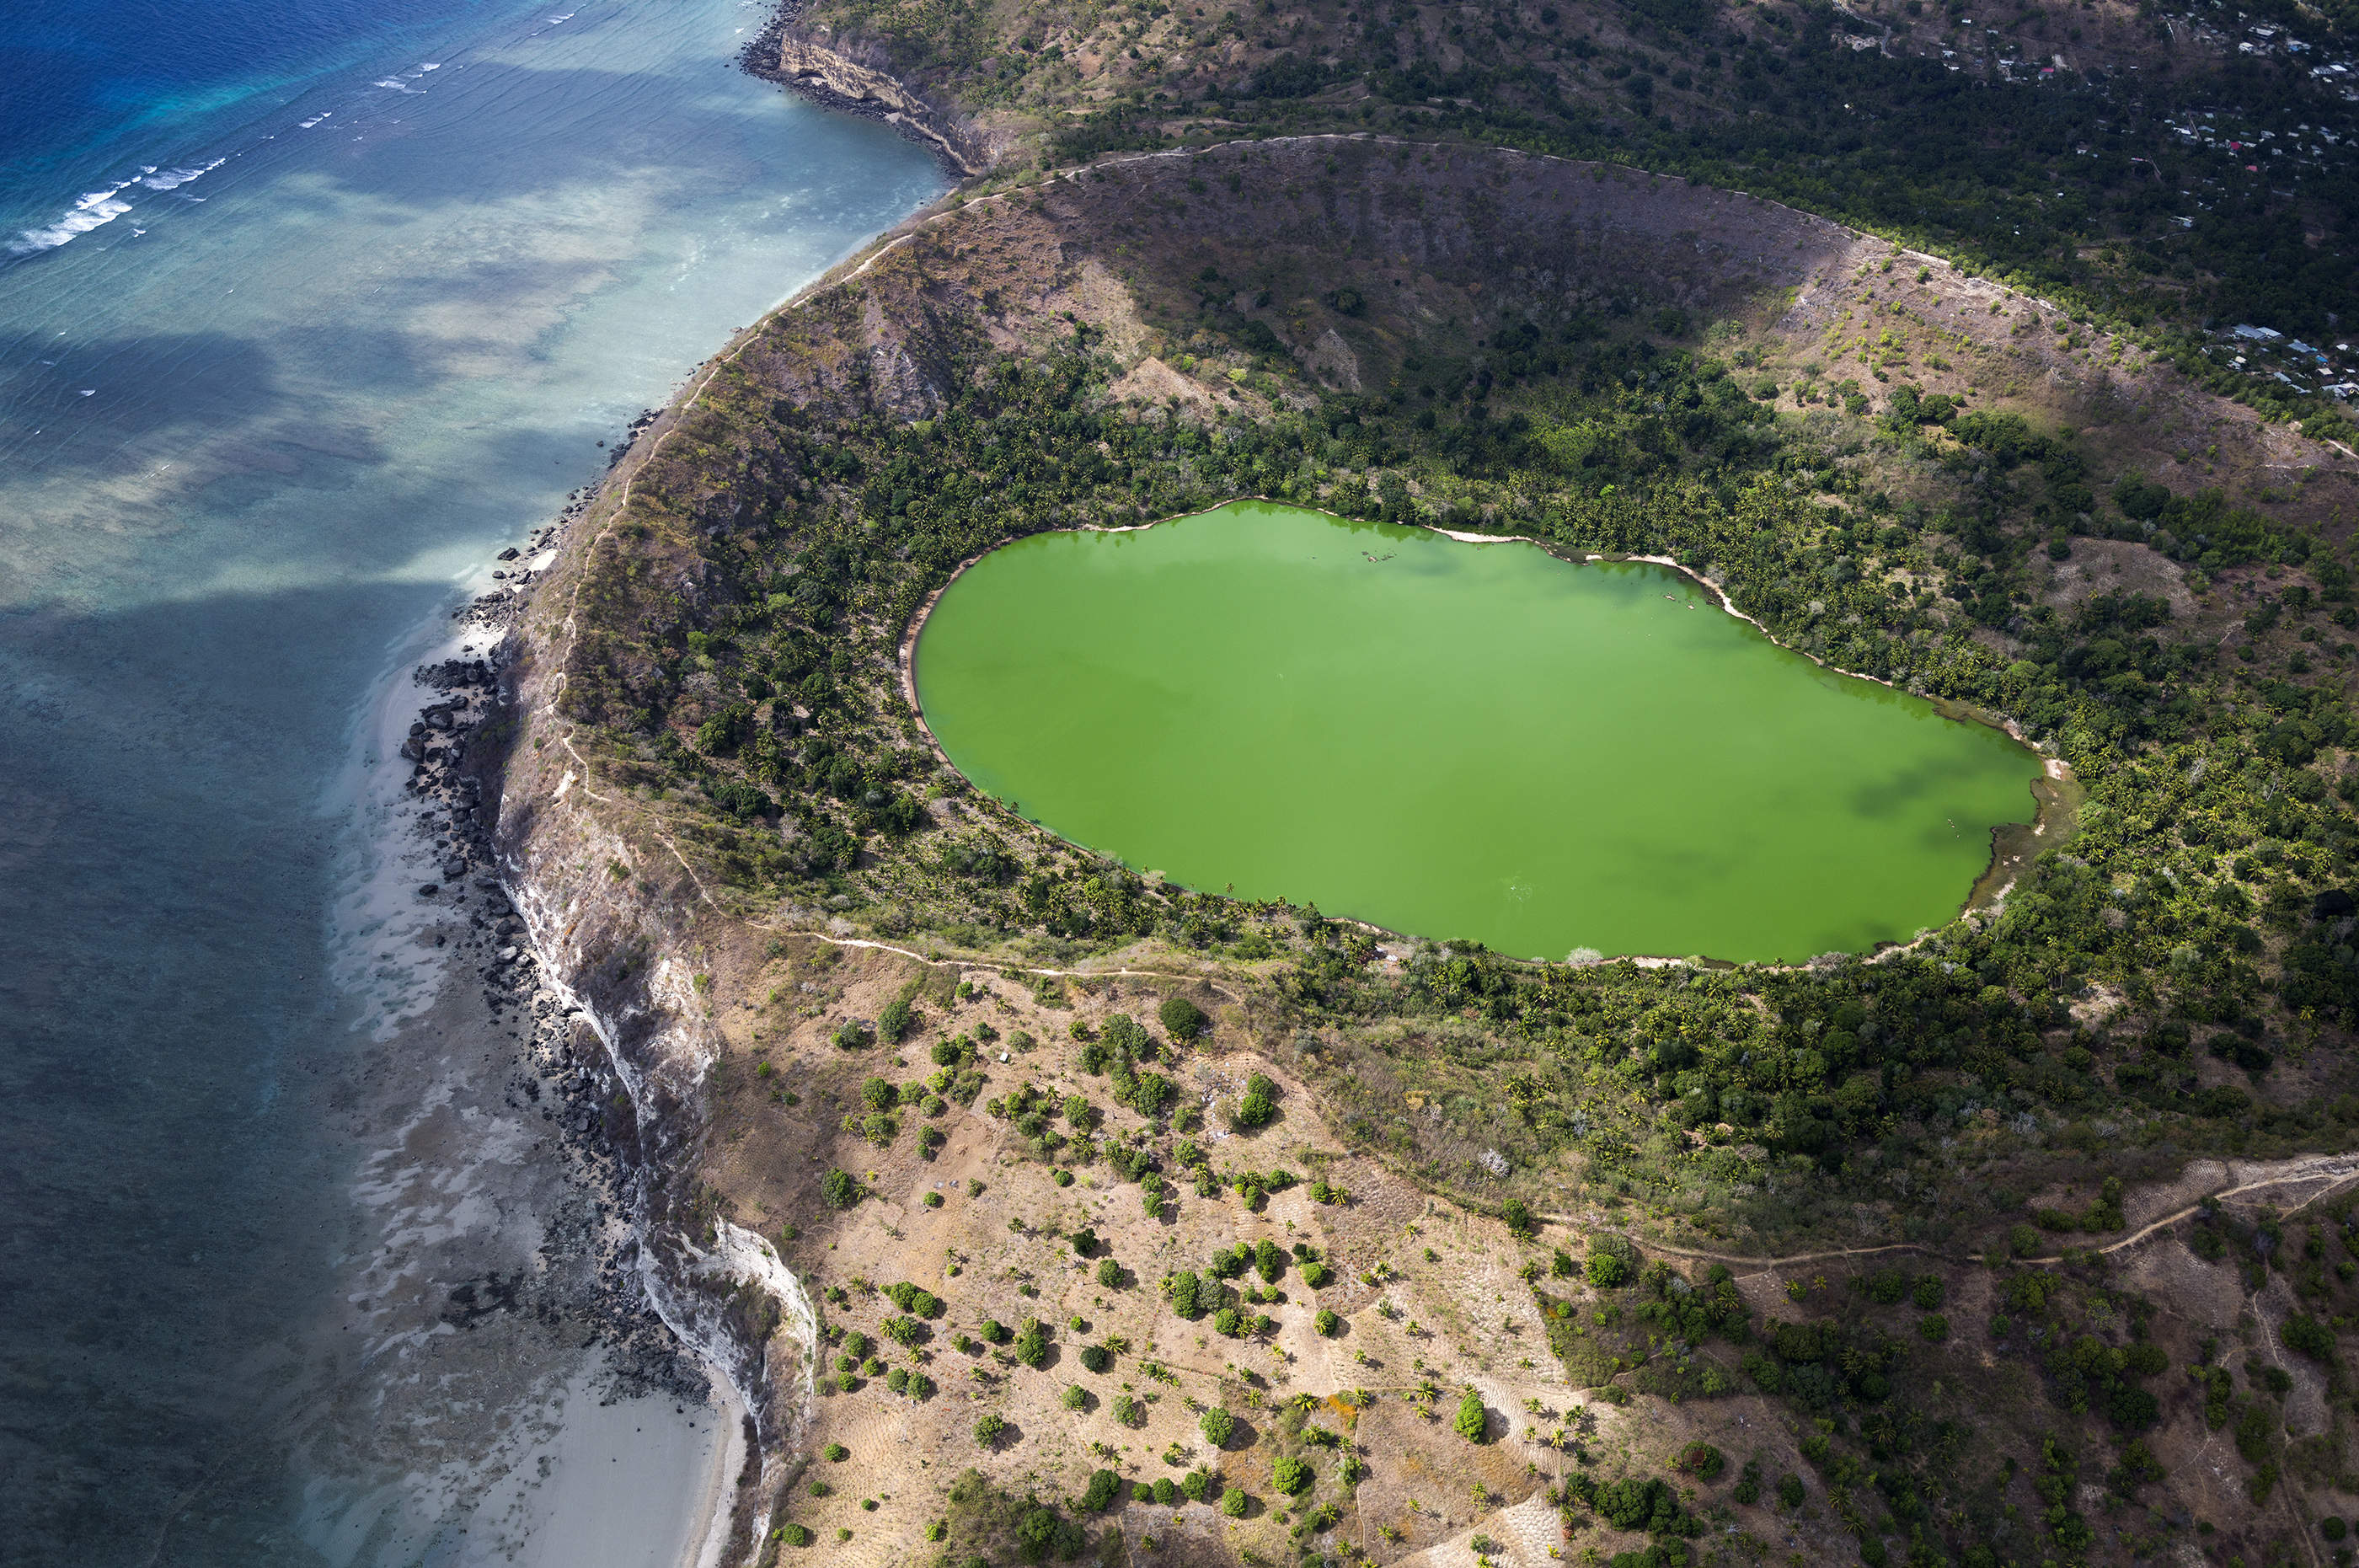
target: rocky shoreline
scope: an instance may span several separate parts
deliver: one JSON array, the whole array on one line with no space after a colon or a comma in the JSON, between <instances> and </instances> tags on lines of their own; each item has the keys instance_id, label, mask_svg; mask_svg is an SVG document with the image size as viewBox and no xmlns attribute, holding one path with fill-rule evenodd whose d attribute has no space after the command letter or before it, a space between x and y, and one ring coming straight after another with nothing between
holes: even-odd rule
<instances>
[{"instance_id":1,"label":"rocky shoreline","mask_svg":"<svg viewBox=\"0 0 2359 1568\"><path fill-rule=\"evenodd\" d=\"M489 1275L452 1286L442 1321L467 1329L496 1312L524 1312L548 1323L590 1323L608 1363L607 1401L658 1392L699 1403L710 1395L709 1368L665 1320L648 1293L642 1222L651 1173L641 1158L627 1085L584 1009L547 975L503 877L494 834L500 808L497 741L513 722L506 640L539 574L531 565L503 565L492 573L501 583L452 614L486 641L485 654L419 666L411 680L435 698L420 706L398 753L411 766L407 789L438 880L417 885L415 897L433 903L445 916L433 945L447 946L454 929L490 1020L516 1044L504 1095L508 1108L548 1123L566 1181L584 1201L552 1223L538 1274ZM573 495L560 517L495 558L504 563L532 561L551 548L595 492L587 486ZM651 409L627 429L632 436L655 418Z\"/></svg>"},{"instance_id":2,"label":"rocky shoreline","mask_svg":"<svg viewBox=\"0 0 2359 1568\"><path fill-rule=\"evenodd\" d=\"M892 125L903 135L929 147L952 178L971 177L985 171L994 160L991 149L980 144L971 131L889 73L853 60L821 37L802 35L796 26L802 7L793 0L785 0L761 31L739 52L738 64L749 74L783 86L821 107Z\"/></svg>"},{"instance_id":3,"label":"rocky shoreline","mask_svg":"<svg viewBox=\"0 0 2359 1568\"><path fill-rule=\"evenodd\" d=\"M731 1476L708 1533L731 1539L723 1561L741 1560L766 1522L786 1431L801 1419L790 1385L809 1376L811 1306L766 1240L701 1213L687 1186L701 1152L700 1041L683 1009L654 995L656 976L609 964L615 945L644 944L659 916L618 889L590 911L595 939L582 936L584 898L563 877L535 877L538 857L556 837L532 779L510 789L510 746L533 705L519 626L568 529L592 507L600 485L573 492L558 518L497 555L494 587L451 613L466 638L463 656L419 666L411 678L427 694L397 750L410 768L405 790L434 872L412 895L440 914L434 947L457 940L480 985L485 1015L516 1051L505 1093L507 1108L548 1123L563 1181L582 1199L571 1218L552 1223L535 1271L474 1278L451 1288L441 1321L462 1330L506 1312L583 1329L606 1359L603 1403L658 1392L699 1404L719 1394L738 1427L743 1473ZM611 446L610 471L658 417L649 408Z\"/></svg>"}]
</instances>

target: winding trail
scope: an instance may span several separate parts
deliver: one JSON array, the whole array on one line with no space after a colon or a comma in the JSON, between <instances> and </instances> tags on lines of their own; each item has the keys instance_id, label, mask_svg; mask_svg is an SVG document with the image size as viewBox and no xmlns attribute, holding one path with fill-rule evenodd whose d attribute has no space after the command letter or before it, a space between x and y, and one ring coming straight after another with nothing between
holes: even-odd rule
<instances>
[{"instance_id":1,"label":"winding trail","mask_svg":"<svg viewBox=\"0 0 2359 1568\"><path fill-rule=\"evenodd\" d=\"M2309 1157L2273 1175L2219 1189L2093 1251L2100 1257L2119 1253L2201 1212L2206 1203L2280 1186L2321 1181L2326 1184L2285 1212L2289 1217L2346 1183L2359 1179L2359 1152ZM1984 1253L1947 1254L1924 1243L1894 1243L1864 1247L1832 1249L1773 1258L1741 1256L1679 1247L1631 1236L1634 1244L1651 1251L1743 1267L1751 1275L1825 1260L1904 1252L1978 1264L1988 1261ZM1542 1215L1545 1222L1576 1229L1596 1229L1567 1215ZM2027 1266L2057 1266L2065 1260L2061 1254L2018 1259Z\"/></svg>"}]
</instances>

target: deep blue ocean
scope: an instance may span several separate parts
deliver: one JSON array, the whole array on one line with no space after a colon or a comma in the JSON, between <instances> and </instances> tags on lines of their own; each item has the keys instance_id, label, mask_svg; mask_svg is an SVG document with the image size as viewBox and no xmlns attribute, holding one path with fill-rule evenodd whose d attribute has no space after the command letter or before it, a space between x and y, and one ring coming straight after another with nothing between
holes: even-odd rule
<instances>
[{"instance_id":1,"label":"deep blue ocean","mask_svg":"<svg viewBox=\"0 0 2359 1568\"><path fill-rule=\"evenodd\" d=\"M533 1157L465 1067L494 1046L397 1027L434 983L416 931L386 923L371 889L400 871L381 729L490 560L603 472L608 441L743 324L942 189L929 158L880 127L819 112L734 69L766 13L750 0L560 0L548 6L448 0L18 0L0 19L0 1561L86 1564L526 1562L658 1562L669 1525L581 1530L519 1500L519 1432L560 1499L568 1455L625 1442L691 1470L711 1420L670 1405L599 1436L562 1346L502 1340L500 1377L453 1355L463 1335L395 1327L384 1302L436 1296L437 1247L473 1225L485 1245L532 1245ZM650 1509L676 1487L650 1458Z\"/></svg>"}]
</instances>

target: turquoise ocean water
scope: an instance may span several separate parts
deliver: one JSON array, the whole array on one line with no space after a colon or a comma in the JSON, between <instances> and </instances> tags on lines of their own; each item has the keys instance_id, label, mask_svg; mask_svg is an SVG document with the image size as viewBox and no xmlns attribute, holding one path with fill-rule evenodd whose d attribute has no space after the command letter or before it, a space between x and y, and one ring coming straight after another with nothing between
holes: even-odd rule
<instances>
[{"instance_id":1,"label":"turquoise ocean water","mask_svg":"<svg viewBox=\"0 0 2359 1568\"><path fill-rule=\"evenodd\" d=\"M0 19L0 1557L39 1563L461 1562L498 1554L476 1524L489 1449L467 1440L526 1420L454 1381L468 1420L403 1449L355 1437L386 1422L392 1381L431 1370L434 1343L324 1357L360 1250L398 1274L409 1240L357 1199L390 1134L353 1108L408 1067L382 1014L403 978L372 970L355 887L386 855L372 720L495 552L603 471L608 441L741 325L942 188L931 161L880 127L814 111L734 68L766 13L738 0L550 5L234 0L208 7L32 0Z\"/></svg>"}]
</instances>

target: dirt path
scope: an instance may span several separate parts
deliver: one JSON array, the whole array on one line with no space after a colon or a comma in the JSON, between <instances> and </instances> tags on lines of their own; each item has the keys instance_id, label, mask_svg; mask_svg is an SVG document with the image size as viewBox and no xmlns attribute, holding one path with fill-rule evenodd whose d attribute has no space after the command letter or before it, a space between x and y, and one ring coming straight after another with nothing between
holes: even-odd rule
<instances>
[{"instance_id":1,"label":"dirt path","mask_svg":"<svg viewBox=\"0 0 2359 1568\"><path fill-rule=\"evenodd\" d=\"M2198 1201L2144 1225L2125 1236L2093 1249L2101 1257L2121 1252L2201 1212L2206 1203L2280 1186L2316 1181L2326 1184L2285 1213L2289 1216L2359 1177L2359 1153L2340 1153L2299 1159L2287 1169L2268 1176L2215 1190ZM1925 1244L1899 1243L1856 1248L1832 1249L1771 1258L1725 1254L1634 1239L1636 1244L1651 1251L1742 1267L1751 1275L1826 1260L1905 1251L1981 1265L1987 1260L1985 1254L1949 1255ZM2061 1254L2020 1259L2027 1266L2056 1266L2064 1261ZM1571 1228L1587 1228L1568 1215L1543 1215L1544 1221Z\"/></svg>"}]
</instances>

